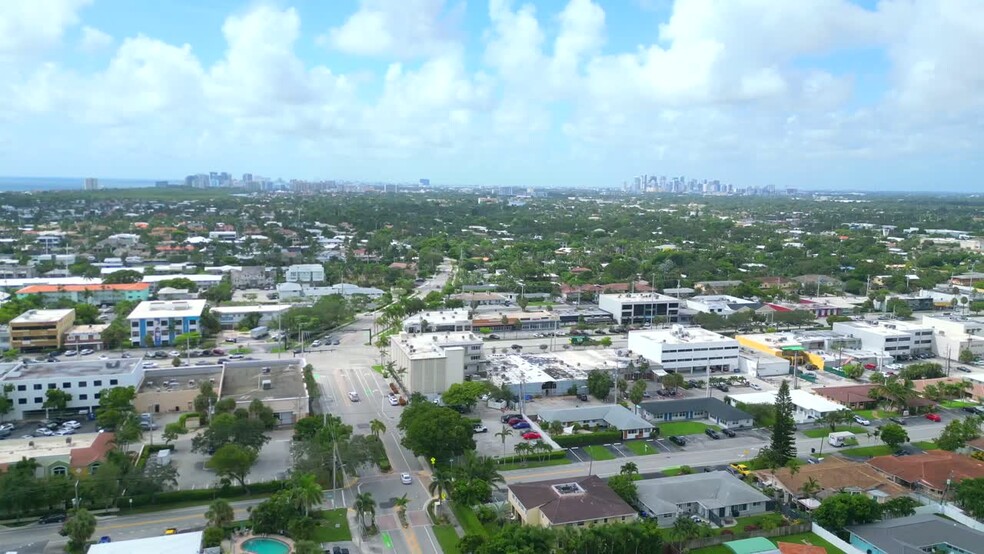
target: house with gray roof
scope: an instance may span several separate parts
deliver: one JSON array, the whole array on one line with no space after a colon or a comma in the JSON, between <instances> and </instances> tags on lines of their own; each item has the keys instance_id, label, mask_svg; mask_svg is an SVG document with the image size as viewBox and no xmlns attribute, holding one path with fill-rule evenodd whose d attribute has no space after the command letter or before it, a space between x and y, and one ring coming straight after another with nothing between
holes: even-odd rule
<instances>
[{"instance_id":1,"label":"house with gray roof","mask_svg":"<svg viewBox=\"0 0 984 554\"><path fill-rule=\"evenodd\" d=\"M554 421L559 421L566 427L577 423L583 426L588 425L592 427L599 425L620 431L623 439L632 439L647 438L654 427L650 422L620 405L601 405L541 410L537 413L537 418L545 426Z\"/></svg>"},{"instance_id":2,"label":"house with gray roof","mask_svg":"<svg viewBox=\"0 0 984 554\"><path fill-rule=\"evenodd\" d=\"M700 397L669 400L660 400L641 403L640 408L643 412L643 416L654 422L662 421L664 422L707 419L722 427L733 428L749 428L753 426L754 420L753 416L716 398Z\"/></svg>"},{"instance_id":3,"label":"house with gray roof","mask_svg":"<svg viewBox=\"0 0 984 554\"><path fill-rule=\"evenodd\" d=\"M636 482L640 502L648 516L652 518L661 526L671 526L680 515L697 515L718 524L725 518L742 517L766 512L769 507L769 498L759 491L726 471L708 472L644 480Z\"/></svg>"},{"instance_id":4,"label":"house with gray roof","mask_svg":"<svg viewBox=\"0 0 984 554\"><path fill-rule=\"evenodd\" d=\"M974 554L984 554L984 533L970 528L954 521L931 514L918 514L911 516L884 520L870 524L847 527L850 537L849 543L862 552L874 554L923 554L927 552L958 552Z\"/></svg>"}]
</instances>

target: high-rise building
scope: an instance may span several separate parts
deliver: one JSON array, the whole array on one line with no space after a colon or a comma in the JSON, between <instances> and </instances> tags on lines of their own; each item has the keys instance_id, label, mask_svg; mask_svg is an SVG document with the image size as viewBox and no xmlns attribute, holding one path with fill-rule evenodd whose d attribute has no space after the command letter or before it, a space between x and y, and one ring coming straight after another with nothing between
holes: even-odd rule
<instances>
[{"instance_id":1,"label":"high-rise building","mask_svg":"<svg viewBox=\"0 0 984 554\"><path fill-rule=\"evenodd\" d=\"M84 178L84 190L99 190L100 186L97 178Z\"/></svg>"}]
</instances>

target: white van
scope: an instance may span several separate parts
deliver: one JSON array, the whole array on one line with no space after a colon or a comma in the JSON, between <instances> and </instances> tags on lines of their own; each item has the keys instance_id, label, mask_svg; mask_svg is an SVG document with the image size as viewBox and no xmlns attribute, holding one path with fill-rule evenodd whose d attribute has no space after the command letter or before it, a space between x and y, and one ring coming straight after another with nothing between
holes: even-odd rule
<instances>
[{"instance_id":1,"label":"white van","mask_svg":"<svg viewBox=\"0 0 984 554\"><path fill-rule=\"evenodd\" d=\"M843 446L849 442L851 442L856 438L854 433L848 432L833 432L828 435L828 442L831 446L838 447Z\"/></svg>"}]
</instances>

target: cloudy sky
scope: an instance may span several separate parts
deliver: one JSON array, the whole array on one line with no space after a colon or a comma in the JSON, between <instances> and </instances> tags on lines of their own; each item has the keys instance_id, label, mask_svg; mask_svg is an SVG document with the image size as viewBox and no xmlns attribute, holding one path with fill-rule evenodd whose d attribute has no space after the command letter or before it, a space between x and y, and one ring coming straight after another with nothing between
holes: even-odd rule
<instances>
[{"instance_id":1,"label":"cloudy sky","mask_svg":"<svg viewBox=\"0 0 984 554\"><path fill-rule=\"evenodd\" d=\"M0 2L0 175L175 178L209 169L269 176L377 181L414 181L425 176L435 183L542 185L618 185L641 173L715 179L737 184L827 188L981 191L984 124L984 0L536 0L295 0L248 2L233 0L16 0Z\"/></svg>"}]
</instances>

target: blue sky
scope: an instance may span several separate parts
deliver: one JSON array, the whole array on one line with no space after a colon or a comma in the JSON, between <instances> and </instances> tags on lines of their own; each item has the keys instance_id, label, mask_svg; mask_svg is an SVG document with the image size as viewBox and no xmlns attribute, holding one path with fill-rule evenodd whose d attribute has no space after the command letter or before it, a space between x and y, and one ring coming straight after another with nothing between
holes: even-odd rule
<instances>
[{"instance_id":1,"label":"blue sky","mask_svg":"<svg viewBox=\"0 0 984 554\"><path fill-rule=\"evenodd\" d=\"M975 57L984 47L984 3L973 0L926 1L769 0L470 0L197 1L41 0L0 4L0 172L8 175L173 178L210 170L288 178L410 182L426 176L436 183L593 186L618 185L638 174L683 175L745 185L886 190L980 190L984 68Z\"/></svg>"}]
</instances>

